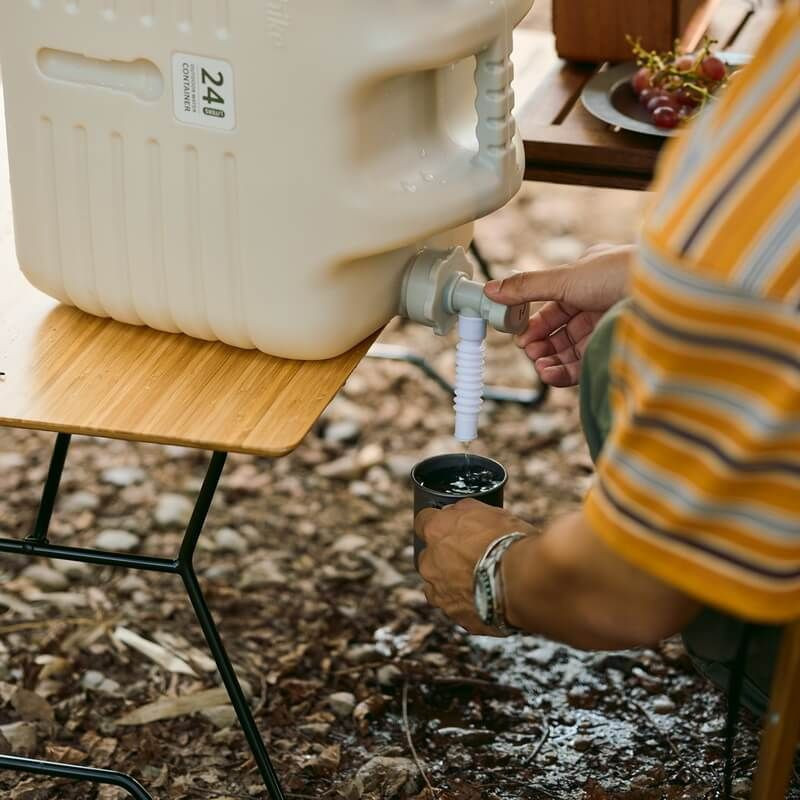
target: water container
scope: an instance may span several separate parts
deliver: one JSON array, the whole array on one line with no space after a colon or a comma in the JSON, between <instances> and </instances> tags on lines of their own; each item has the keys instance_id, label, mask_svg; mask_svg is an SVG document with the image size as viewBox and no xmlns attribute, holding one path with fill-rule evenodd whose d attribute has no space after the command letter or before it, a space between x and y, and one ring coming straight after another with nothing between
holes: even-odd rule
<instances>
[{"instance_id":1,"label":"water container","mask_svg":"<svg viewBox=\"0 0 800 800\"><path fill-rule=\"evenodd\" d=\"M95 315L294 358L317 359L338 355L387 322L396 312L403 270L420 248L468 245L473 221L506 203L520 187L524 161L513 117L511 49L512 31L533 0L3 0L0 4L0 41L17 249L22 270L38 289Z\"/></svg>"}]
</instances>

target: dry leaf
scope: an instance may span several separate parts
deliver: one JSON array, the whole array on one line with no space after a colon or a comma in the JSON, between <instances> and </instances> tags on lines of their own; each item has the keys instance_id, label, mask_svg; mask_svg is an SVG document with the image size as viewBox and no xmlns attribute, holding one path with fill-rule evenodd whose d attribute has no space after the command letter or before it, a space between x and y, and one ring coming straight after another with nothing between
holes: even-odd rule
<instances>
[{"instance_id":1,"label":"dry leaf","mask_svg":"<svg viewBox=\"0 0 800 800\"><path fill-rule=\"evenodd\" d=\"M183 716L200 710L222 705L229 700L227 692L224 688L218 688L180 697L165 697L155 702L141 707L125 715L116 722L120 725L129 726L143 725L151 722Z\"/></svg>"},{"instance_id":2,"label":"dry leaf","mask_svg":"<svg viewBox=\"0 0 800 800\"><path fill-rule=\"evenodd\" d=\"M169 672L197 677L196 673L188 664L161 645L146 639L126 628L118 626L112 637L144 655Z\"/></svg>"},{"instance_id":3,"label":"dry leaf","mask_svg":"<svg viewBox=\"0 0 800 800\"><path fill-rule=\"evenodd\" d=\"M60 763L78 765L82 764L88 757L86 753L80 750L67 746L49 745L45 747L46 759Z\"/></svg>"},{"instance_id":4,"label":"dry leaf","mask_svg":"<svg viewBox=\"0 0 800 800\"><path fill-rule=\"evenodd\" d=\"M23 721L33 722L34 721L53 722L55 718L54 711L52 707L46 700L36 693L24 689L18 688L11 698L11 703Z\"/></svg>"}]
</instances>

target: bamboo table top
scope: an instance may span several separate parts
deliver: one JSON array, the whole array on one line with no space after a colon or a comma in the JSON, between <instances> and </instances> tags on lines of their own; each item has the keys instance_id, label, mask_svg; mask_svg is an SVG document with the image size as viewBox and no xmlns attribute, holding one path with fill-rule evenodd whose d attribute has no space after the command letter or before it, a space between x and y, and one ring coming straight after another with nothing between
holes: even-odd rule
<instances>
[{"instance_id":1,"label":"bamboo table top","mask_svg":"<svg viewBox=\"0 0 800 800\"><path fill-rule=\"evenodd\" d=\"M0 118L0 373L0 426L35 429L278 457L296 448L364 356L373 340L367 341L341 357L321 362L288 361L258 353L96 318L60 304L30 286L17 267L14 249L4 126Z\"/></svg>"},{"instance_id":2,"label":"bamboo table top","mask_svg":"<svg viewBox=\"0 0 800 800\"><path fill-rule=\"evenodd\" d=\"M518 108L517 115L526 150L526 179L531 180L624 189L646 189L650 184L663 140L657 137L617 130L590 115L583 107L580 97L586 84L603 65L577 64L558 59L552 35L523 29L515 38ZM707 33L718 40L722 49L742 53L753 52L773 20L778 0L763 0L757 5L747 0L722 0L715 6L711 21L698 17L694 30L689 31L685 40L690 49Z\"/></svg>"}]
</instances>

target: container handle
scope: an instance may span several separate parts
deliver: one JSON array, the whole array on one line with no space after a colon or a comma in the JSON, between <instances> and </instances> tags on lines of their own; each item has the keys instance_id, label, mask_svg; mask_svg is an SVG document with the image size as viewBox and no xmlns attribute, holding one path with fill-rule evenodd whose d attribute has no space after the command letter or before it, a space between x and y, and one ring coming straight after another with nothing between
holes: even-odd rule
<instances>
[{"instance_id":1,"label":"container handle","mask_svg":"<svg viewBox=\"0 0 800 800\"><path fill-rule=\"evenodd\" d=\"M488 47L476 56L477 63L475 77L477 88L476 108L478 113L477 136L479 147L478 161L496 171L502 182L502 189L505 190L516 169L517 153L515 139L517 130L514 115L515 98L512 86L514 68L511 59L512 46L510 31L501 34Z\"/></svg>"}]
</instances>

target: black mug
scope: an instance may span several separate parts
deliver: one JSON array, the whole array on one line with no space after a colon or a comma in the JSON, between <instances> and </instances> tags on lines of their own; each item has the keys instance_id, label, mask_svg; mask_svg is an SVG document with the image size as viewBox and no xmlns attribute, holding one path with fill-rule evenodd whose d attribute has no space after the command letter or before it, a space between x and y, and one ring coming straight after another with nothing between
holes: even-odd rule
<instances>
[{"instance_id":1,"label":"black mug","mask_svg":"<svg viewBox=\"0 0 800 800\"><path fill-rule=\"evenodd\" d=\"M435 456L422 461L413 468L411 475L414 488L414 518L425 508L440 509L467 499L475 499L490 506L502 508L504 504L504 489L508 479L507 470L499 463L486 457L477 455L468 455L469 470L482 470L488 472L494 481L491 487L473 494L453 493L435 489L425 485L434 476L439 480L451 470L454 478L463 475L467 461L464 453ZM414 561L417 568L420 556L426 544L414 534Z\"/></svg>"}]
</instances>

